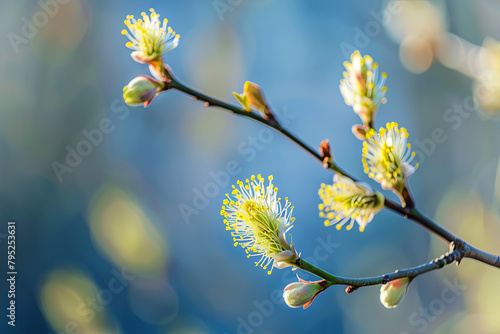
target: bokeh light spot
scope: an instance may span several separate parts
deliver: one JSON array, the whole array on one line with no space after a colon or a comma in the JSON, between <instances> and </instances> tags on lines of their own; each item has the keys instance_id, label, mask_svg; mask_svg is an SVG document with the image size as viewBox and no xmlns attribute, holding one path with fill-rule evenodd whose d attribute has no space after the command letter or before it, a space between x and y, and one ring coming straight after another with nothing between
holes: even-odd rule
<instances>
[{"instance_id":1,"label":"bokeh light spot","mask_svg":"<svg viewBox=\"0 0 500 334\"><path fill-rule=\"evenodd\" d=\"M96 298L98 294L98 289L91 279L82 273L74 270L66 269L53 270L47 277L42 285L39 294L39 302L40 308L47 321L56 332L67 333L65 332L94 333L118 333L110 324L110 320L104 306L100 304L98 309L94 309L88 302L89 298Z\"/></svg>"},{"instance_id":2,"label":"bokeh light spot","mask_svg":"<svg viewBox=\"0 0 500 334\"><path fill-rule=\"evenodd\" d=\"M134 202L130 196L121 189L111 186L103 186L94 197L90 210L90 227L96 246L117 266L140 275L157 275L164 270L167 260L167 245L154 225L139 206Z\"/></svg>"}]
</instances>

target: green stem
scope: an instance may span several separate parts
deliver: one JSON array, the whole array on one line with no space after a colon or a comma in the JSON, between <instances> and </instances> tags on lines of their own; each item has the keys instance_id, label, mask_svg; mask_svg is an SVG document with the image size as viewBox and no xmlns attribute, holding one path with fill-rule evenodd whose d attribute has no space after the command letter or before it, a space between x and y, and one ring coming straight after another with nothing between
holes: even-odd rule
<instances>
[{"instance_id":1,"label":"green stem","mask_svg":"<svg viewBox=\"0 0 500 334\"><path fill-rule=\"evenodd\" d=\"M328 286L334 285L337 284L341 284L338 282L340 282L338 277L323 270L306 261L307 260L300 259L300 264L296 266L303 270L311 273L319 277L324 279L328 282Z\"/></svg>"},{"instance_id":2,"label":"green stem","mask_svg":"<svg viewBox=\"0 0 500 334\"><path fill-rule=\"evenodd\" d=\"M455 250L450 253L446 254L439 258L430 262L416 267L395 271L395 272L373 277L363 278L355 278L336 276L329 273L321 269L302 259L301 258L299 268L324 279L328 282L328 286L335 285L348 285L356 288L368 286L384 284L397 279L406 277L413 279L418 276L434 270L440 269L449 264L455 261L459 261L464 255L463 250Z\"/></svg>"}]
</instances>

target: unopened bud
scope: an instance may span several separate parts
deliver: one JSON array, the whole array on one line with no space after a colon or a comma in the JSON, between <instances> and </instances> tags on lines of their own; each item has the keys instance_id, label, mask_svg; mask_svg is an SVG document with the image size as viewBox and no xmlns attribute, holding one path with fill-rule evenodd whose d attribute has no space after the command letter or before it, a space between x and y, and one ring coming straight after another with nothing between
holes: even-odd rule
<instances>
[{"instance_id":1,"label":"unopened bud","mask_svg":"<svg viewBox=\"0 0 500 334\"><path fill-rule=\"evenodd\" d=\"M329 140L327 139L325 140L323 140L320 145L320 154L323 162L323 166L324 168L328 168L331 163L333 163L333 160L329 143Z\"/></svg>"},{"instance_id":2,"label":"unopened bud","mask_svg":"<svg viewBox=\"0 0 500 334\"><path fill-rule=\"evenodd\" d=\"M389 308L393 308L397 307L402 300L406 294L409 285L411 281L407 276L403 278L397 279L389 282L381 286L380 293L380 300L384 307Z\"/></svg>"},{"instance_id":3,"label":"unopened bud","mask_svg":"<svg viewBox=\"0 0 500 334\"><path fill-rule=\"evenodd\" d=\"M254 107L261 114L264 119L271 121L275 121L275 118L271 110L268 105L263 93L261 89L257 84L247 81L244 85L244 89L242 94L233 93L233 94L246 111L251 111L250 107Z\"/></svg>"},{"instance_id":4,"label":"unopened bud","mask_svg":"<svg viewBox=\"0 0 500 334\"><path fill-rule=\"evenodd\" d=\"M310 282L303 280L299 278L299 282L295 282L290 284L286 286L283 293L283 297L286 303L289 307L296 308L301 306L305 309L310 306L310 305L316 296L327 288L327 282L324 280L314 282Z\"/></svg>"},{"instance_id":5,"label":"unopened bud","mask_svg":"<svg viewBox=\"0 0 500 334\"><path fill-rule=\"evenodd\" d=\"M320 145L320 153L323 158L325 157L330 158L332 157L330 148L329 141L330 140L326 139L322 141Z\"/></svg>"},{"instance_id":6,"label":"unopened bud","mask_svg":"<svg viewBox=\"0 0 500 334\"><path fill-rule=\"evenodd\" d=\"M249 104L247 96L243 94L241 95L237 93L233 92L233 94L238 101L242 106L244 110L250 112L251 110L251 108Z\"/></svg>"},{"instance_id":7,"label":"unopened bud","mask_svg":"<svg viewBox=\"0 0 500 334\"><path fill-rule=\"evenodd\" d=\"M150 104L154 97L161 92L165 85L164 83L147 76L141 75L132 80L128 85L123 88L123 96L126 103L130 105L139 105L143 104L145 108Z\"/></svg>"}]
</instances>

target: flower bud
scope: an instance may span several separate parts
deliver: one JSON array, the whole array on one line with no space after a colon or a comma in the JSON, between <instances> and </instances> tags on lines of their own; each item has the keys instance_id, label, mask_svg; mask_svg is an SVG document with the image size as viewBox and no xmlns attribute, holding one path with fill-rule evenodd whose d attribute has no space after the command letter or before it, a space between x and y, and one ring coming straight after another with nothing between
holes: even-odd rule
<instances>
[{"instance_id":1,"label":"flower bud","mask_svg":"<svg viewBox=\"0 0 500 334\"><path fill-rule=\"evenodd\" d=\"M249 104L247 96L243 94L241 95L237 93L233 92L233 94L238 101L242 106L245 111L251 112L251 108Z\"/></svg>"},{"instance_id":2,"label":"flower bud","mask_svg":"<svg viewBox=\"0 0 500 334\"><path fill-rule=\"evenodd\" d=\"M248 82L245 82L243 94L248 97L249 104L253 106L257 109L259 110L264 109L269 109L266 101L264 97L263 93L261 89L257 84L247 81Z\"/></svg>"},{"instance_id":3,"label":"flower bud","mask_svg":"<svg viewBox=\"0 0 500 334\"><path fill-rule=\"evenodd\" d=\"M329 164L333 163L333 160L329 143L329 140L327 139L325 140L323 140L320 145L320 154L323 162L323 166L324 168L328 168L329 166Z\"/></svg>"},{"instance_id":4,"label":"flower bud","mask_svg":"<svg viewBox=\"0 0 500 334\"><path fill-rule=\"evenodd\" d=\"M123 96L126 103L130 105L138 105L143 104L145 108L150 104L154 97L160 93L164 87L165 84L150 77L141 75L132 80L128 85L123 88Z\"/></svg>"},{"instance_id":5,"label":"flower bud","mask_svg":"<svg viewBox=\"0 0 500 334\"><path fill-rule=\"evenodd\" d=\"M381 286L380 293L380 300L384 307L389 308L394 308L398 306L398 305L406 294L409 285L411 281L407 276L403 278L397 279L389 282Z\"/></svg>"},{"instance_id":6,"label":"flower bud","mask_svg":"<svg viewBox=\"0 0 500 334\"><path fill-rule=\"evenodd\" d=\"M324 280L313 282L309 282L298 278L300 282L295 282L290 284L286 286L283 293L283 297L287 305L292 308L296 308L301 306L305 309L310 306L310 305L316 296L323 291L328 287L327 282Z\"/></svg>"},{"instance_id":7,"label":"flower bud","mask_svg":"<svg viewBox=\"0 0 500 334\"><path fill-rule=\"evenodd\" d=\"M251 111L250 107L254 107L261 114L264 119L271 121L275 121L275 118L264 97L263 93L261 89L257 84L247 81L244 86L244 89L242 94L233 93L233 94L246 111Z\"/></svg>"},{"instance_id":8,"label":"flower bud","mask_svg":"<svg viewBox=\"0 0 500 334\"><path fill-rule=\"evenodd\" d=\"M328 139L324 140L320 143L320 155L324 158L330 158L332 157L330 148L329 141Z\"/></svg>"}]
</instances>

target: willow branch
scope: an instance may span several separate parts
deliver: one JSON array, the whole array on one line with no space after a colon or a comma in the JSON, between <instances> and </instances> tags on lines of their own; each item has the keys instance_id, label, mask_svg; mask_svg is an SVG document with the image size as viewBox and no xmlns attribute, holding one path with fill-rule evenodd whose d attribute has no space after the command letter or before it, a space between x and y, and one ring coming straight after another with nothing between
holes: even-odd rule
<instances>
[{"instance_id":1,"label":"willow branch","mask_svg":"<svg viewBox=\"0 0 500 334\"><path fill-rule=\"evenodd\" d=\"M466 243L465 242L464 247L465 251L464 256L465 257L477 260L478 261L488 264L495 267L500 268L500 256L491 254L483 251L472 246Z\"/></svg>"},{"instance_id":2,"label":"willow branch","mask_svg":"<svg viewBox=\"0 0 500 334\"><path fill-rule=\"evenodd\" d=\"M329 286L334 285L347 285L356 289L360 287L370 286L384 284L394 280L406 277L413 279L418 276L441 268L456 261L460 261L465 254L463 250L457 249L449 253L445 254L439 258L425 264L410 268L395 271L395 272L373 277L363 278L353 278L337 276L328 273L306 261L301 259L300 263L297 267L303 270L311 273L326 280Z\"/></svg>"},{"instance_id":3,"label":"willow branch","mask_svg":"<svg viewBox=\"0 0 500 334\"><path fill-rule=\"evenodd\" d=\"M173 78L170 86L191 96L197 100L204 101L206 107L213 106L218 107L226 110L238 115L246 117L265 125L275 130L283 135L305 151L322 164L323 164L322 157L313 149L293 134L284 128L278 123L269 121L263 118L258 115L217 99L211 97L190 88L182 84ZM328 168L339 174L346 176L354 180L354 178L344 171L334 163L329 163Z\"/></svg>"},{"instance_id":4,"label":"willow branch","mask_svg":"<svg viewBox=\"0 0 500 334\"><path fill-rule=\"evenodd\" d=\"M467 244L450 232L427 217L422 214L415 208L405 208L390 199L385 198L384 203L385 208L398 214L418 224L427 230L441 238L448 243L460 243L463 247L463 256L500 268L500 257L480 250ZM267 120L256 114L204 94L188 87L184 85L172 77L165 89L176 89L191 96L197 100L203 101L207 107L218 107L237 115L249 118L275 130L283 135L308 153L319 162L324 165L323 157L316 151L290 132L284 128L276 121ZM350 178L355 181L357 180L348 174L333 162L328 162L326 167L337 173ZM428 264L416 268L425 272L436 269ZM370 282L374 282L379 278L371 278ZM406 276L397 276L402 274L397 274L394 279Z\"/></svg>"},{"instance_id":5,"label":"willow branch","mask_svg":"<svg viewBox=\"0 0 500 334\"><path fill-rule=\"evenodd\" d=\"M459 239L455 235L422 214L415 208L404 208L395 202L389 199L385 198L384 204L385 208L386 208L403 216L404 217L417 223L429 231L437 235L449 243L453 242L453 241Z\"/></svg>"}]
</instances>

